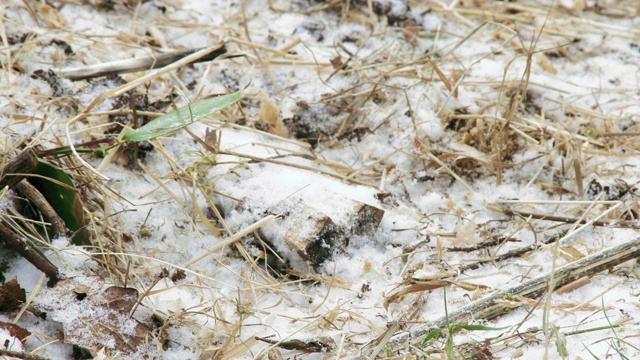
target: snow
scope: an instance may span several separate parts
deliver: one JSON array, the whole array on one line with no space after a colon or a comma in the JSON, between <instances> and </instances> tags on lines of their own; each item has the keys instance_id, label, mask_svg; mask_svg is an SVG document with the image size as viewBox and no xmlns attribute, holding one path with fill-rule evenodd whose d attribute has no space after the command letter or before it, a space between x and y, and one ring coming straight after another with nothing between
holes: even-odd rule
<instances>
[{"instance_id":1,"label":"snow","mask_svg":"<svg viewBox=\"0 0 640 360\"><path fill-rule=\"evenodd\" d=\"M24 351L24 346L20 340L11 334L9 330L4 329L0 329L0 340L5 348L11 351L19 352Z\"/></svg>"},{"instance_id":2,"label":"snow","mask_svg":"<svg viewBox=\"0 0 640 360\"><path fill-rule=\"evenodd\" d=\"M74 105L82 109L103 93L119 86L116 82L62 81L75 105L54 102L48 83L28 76L39 68L56 70L146 55L162 41L171 49L199 48L227 38L230 52L241 52L245 57L188 66L138 89L155 102L177 88L189 99L241 89L248 84L241 112L234 106L188 128L203 140L208 129L219 129L221 154L211 154L184 131L153 142L156 148L142 160L144 168L113 161L103 168L102 205L91 199L85 204L97 221L89 226L102 232L91 248L79 248L65 238L54 239L44 252L65 278L83 279L100 273L106 284L90 284L97 293L112 285L122 286L124 276L143 296L134 318L150 326L153 314L164 318L165 359L205 357L222 348L242 360L258 357L273 345L253 338L309 341L327 336L335 345L343 341L342 357L357 356L360 349L383 332L419 294L411 294L384 307L386 298L412 279L426 279L488 257L564 235L572 226L523 218L510 219L486 206L508 199L522 202L511 207L527 212L580 218L588 205L558 204L565 200L580 200L572 160L580 160L585 188L592 179L612 187L621 180L633 187L640 179L633 137L616 141L598 136L637 127L640 55L634 34L640 19L603 17L586 8L590 18L570 15L580 1L560 1L546 19L546 6L525 1L512 4L538 8L516 29L504 18L486 24L458 46L484 19L470 1L451 2L461 12L455 16L438 2L379 1L372 19L365 2L352 1L349 14L329 8L305 13L305 9L326 6L326 1L261 1L143 2L139 10L116 3L111 10L89 4L44 4L37 23L22 2L10 1L2 7L6 34L38 33L38 43L11 45L0 52L3 63L11 46L23 50L10 52L24 74L2 69L0 95L0 126L3 144L16 143L21 135L36 136L46 149L98 135L108 119L101 113L71 124L72 139L66 139L65 126ZM530 310L535 301L483 324L508 330L462 331L453 338L456 344L531 330L527 345L517 338L491 344L495 357L560 358L552 335L547 349L543 329L548 322L566 332L622 323L621 327L566 336L570 358L613 355L616 338L632 340L638 329L637 264L633 261L592 277L588 284L566 293L553 295L547 309ZM489 286L473 293L454 286L423 293L426 302L405 329L416 327L481 298L539 276L568 262L570 250L588 255L638 236L633 229L589 227L563 243L565 258L548 246L510 261L487 263L449 279ZM60 327L86 318L93 310L39 284L42 274L30 263L3 250L7 279L16 276L38 306L56 310L47 322L27 313L18 324L45 334L27 342L24 349L32 352L51 338L62 339ZM334 251L322 264L311 264L285 241L293 229L301 240L316 230L309 214L322 214L352 232L354 203L367 204L386 211L377 229L369 233L349 233L348 245ZM531 69L528 105L541 110L512 122L536 140L516 136L508 140L515 149L499 183L495 174L498 148L483 148L478 132L496 137L506 113L512 88L522 79L528 60L521 50L535 40L543 25L550 31L541 36ZM258 231L301 278L278 278L244 256L264 257L265 247L251 235L194 263L190 262L229 237L225 227L235 234L270 214L284 216ZM288 127L293 122L321 140L317 146L281 139L251 128L261 126L258 111L262 98L270 98ZM452 114L486 115L467 136L447 128ZM43 348L41 354L52 359L68 358L72 347L61 342ZM346 121L371 130L351 139L334 137ZM505 236L515 239L482 251L451 251ZM332 354L308 354L274 347L285 357L320 359ZM454 97L425 58L424 53L458 89ZM567 133L557 137L527 128L533 121ZM49 42L52 38L67 41L77 54L67 56ZM285 57L259 47L279 49L298 40ZM464 184L426 154L427 150L463 179ZM109 111L116 100L107 99L91 111ZM575 135L607 142L607 147L595 147ZM623 351L628 358L640 355L638 348L627 344ZM628 212L638 209L631 194L623 199ZM136 323L123 320L122 334L134 332ZM338 57L347 66L338 72L329 62ZM0 199L0 210L10 207L9 192ZM186 270L184 279L170 279L176 269ZM212 205L224 214L224 223L216 221ZM105 271L103 253L117 267ZM16 120L15 113L47 120ZM251 157L275 159L281 163L251 161ZM141 76L141 72L121 76L128 82ZM238 38L261 46L252 47L233 42ZM104 159L86 157L96 169ZM407 15L413 22L387 20ZM175 100L178 106L187 104L182 95ZM604 209L599 208L588 213L588 220ZM619 211L609 219L621 219L625 212ZM366 98L375 85L379 94Z\"/></svg>"}]
</instances>

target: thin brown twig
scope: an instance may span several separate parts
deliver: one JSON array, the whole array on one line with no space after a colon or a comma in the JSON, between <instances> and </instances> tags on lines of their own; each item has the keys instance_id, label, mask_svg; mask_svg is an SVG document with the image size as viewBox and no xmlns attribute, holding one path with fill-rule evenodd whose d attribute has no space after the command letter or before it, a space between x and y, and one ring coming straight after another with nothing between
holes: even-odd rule
<instances>
[{"instance_id":1,"label":"thin brown twig","mask_svg":"<svg viewBox=\"0 0 640 360\"><path fill-rule=\"evenodd\" d=\"M552 215L526 212L492 205L488 205L487 208L491 210L503 213L508 216L513 216L530 217L534 219L561 222L571 224L587 224L590 220L576 218ZM627 228L640 228L640 224L636 221L629 221L625 220L623 221L592 221L593 226Z\"/></svg>"},{"instance_id":2,"label":"thin brown twig","mask_svg":"<svg viewBox=\"0 0 640 360\"><path fill-rule=\"evenodd\" d=\"M7 244L12 249L22 256L37 268L46 274L49 279L49 285L52 286L59 280L59 271L41 252L26 240L22 238L3 224L0 222L0 240Z\"/></svg>"},{"instance_id":3,"label":"thin brown twig","mask_svg":"<svg viewBox=\"0 0 640 360\"><path fill-rule=\"evenodd\" d=\"M43 195L32 185L28 181L23 181L16 184L16 189L30 201L42 214L45 220L51 224L51 228L53 229L54 237L62 237L66 236L66 228L64 222Z\"/></svg>"},{"instance_id":4,"label":"thin brown twig","mask_svg":"<svg viewBox=\"0 0 640 360\"><path fill-rule=\"evenodd\" d=\"M73 80L80 80L104 76L112 74L119 74L139 71L156 69L167 65L203 49L190 49L163 54L131 59L122 60L82 67L77 68L65 69L60 72L60 76ZM226 54L226 47L223 46L218 49L192 62L195 63L209 61L213 60ZM226 57L236 57L242 55L230 55Z\"/></svg>"}]
</instances>

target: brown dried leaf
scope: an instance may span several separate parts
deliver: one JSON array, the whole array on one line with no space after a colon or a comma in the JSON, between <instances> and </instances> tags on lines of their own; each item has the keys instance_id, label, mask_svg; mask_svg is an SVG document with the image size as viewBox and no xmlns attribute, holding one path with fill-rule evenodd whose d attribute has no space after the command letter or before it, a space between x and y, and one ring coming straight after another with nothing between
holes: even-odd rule
<instances>
[{"instance_id":1,"label":"brown dried leaf","mask_svg":"<svg viewBox=\"0 0 640 360\"><path fill-rule=\"evenodd\" d=\"M8 331L11 336L15 337L21 341L22 343L29 336L31 335L31 332L19 326L14 324L1 321L0 322L0 329L3 329Z\"/></svg>"},{"instance_id":2,"label":"brown dried leaf","mask_svg":"<svg viewBox=\"0 0 640 360\"><path fill-rule=\"evenodd\" d=\"M181 280L185 279L186 277L185 271L181 269L175 269L171 275L171 279L174 283Z\"/></svg>"},{"instance_id":3,"label":"brown dried leaf","mask_svg":"<svg viewBox=\"0 0 640 360\"><path fill-rule=\"evenodd\" d=\"M105 280L99 276L90 277L75 277L60 281L54 288L43 290L34 301L34 306L48 313L52 319L63 324L65 337L64 342L81 346L89 350L95 355L100 349L105 348L114 352L129 354L141 351L146 352L152 349L146 349L150 336L151 329L130 316L130 312L137 302L139 295L137 289L112 286L101 292Z\"/></svg>"},{"instance_id":4,"label":"brown dried leaf","mask_svg":"<svg viewBox=\"0 0 640 360\"><path fill-rule=\"evenodd\" d=\"M585 256L581 251L576 248L572 246L564 246L560 249L564 252L570 255L570 257L571 257L569 261L576 261L581 259L585 257Z\"/></svg>"},{"instance_id":5,"label":"brown dried leaf","mask_svg":"<svg viewBox=\"0 0 640 360\"><path fill-rule=\"evenodd\" d=\"M282 360L283 358L281 354L277 349L273 348L272 348L270 349L269 349L267 357L268 360Z\"/></svg>"},{"instance_id":6,"label":"brown dried leaf","mask_svg":"<svg viewBox=\"0 0 640 360\"><path fill-rule=\"evenodd\" d=\"M456 225L455 230L456 236L452 242L453 245L458 246L465 246L474 245L478 243L480 239L477 234L477 226L475 220L476 216L474 214L473 218L468 221L461 221Z\"/></svg>"},{"instance_id":7,"label":"brown dried leaf","mask_svg":"<svg viewBox=\"0 0 640 360\"><path fill-rule=\"evenodd\" d=\"M265 97L261 100L261 105L259 111L259 116L262 122L267 124L270 132L279 136L285 137L289 137L289 132L284 125L282 120L280 116L280 110L269 98Z\"/></svg>"},{"instance_id":8,"label":"brown dried leaf","mask_svg":"<svg viewBox=\"0 0 640 360\"><path fill-rule=\"evenodd\" d=\"M484 343L474 348L474 352L473 355L472 360L490 360L494 359L493 354L491 350L491 344L490 339L485 339Z\"/></svg>"},{"instance_id":9,"label":"brown dried leaf","mask_svg":"<svg viewBox=\"0 0 640 360\"><path fill-rule=\"evenodd\" d=\"M65 17L61 15L59 11L55 8L45 3L36 3L35 6L36 11L40 16L43 19L50 24L55 28L67 28Z\"/></svg>"},{"instance_id":10,"label":"brown dried leaf","mask_svg":"<svg viewBox=\"0 0 640 360\"><path fill-rule=\"evenodd\" d=\"M204 139L205 145L208 151L212 153L217 153L220 147L220 138L219 131L217 130L212 130L208 128L207 127Z\"/></svg>"},{"instance_id":11,"label":"brown dried leaf","mask_svg":"<svg viewBox=\"0 0 640 360\"><path fill-rule=\"evenodd\" d=\"M138 300L139 294L137 290L133 288L125 288L114 286L108 288L101 293L95 294L88 299L93 305L100 306L104 306L122 313L128 314L134 307Z\"/></svg>"},{"instance_id":12,"label":"brown dried leaf","mask_svg":"<svg viewBox=\"0 0 640 360\"><path fill-rule=\"evenodd\" d=\"M4 283L0 287L0 311L4 311L15 307L25 302L26 300L26 295L25 290L20 287L17 282L16 278Z\"/></svg>"},{"instance_id":13,"label":"brown dried leaf","mask_svg":"<svg viewBox=\"0 0 640 360\"><path fill-rule=\"evenodd\" d=\"M546 71L554 75L556 75L558 71L557 70L549 59L544 53L540 53L536 58L539 65Z\"/></svg>"},{"instance_id":14,"label":"brown dried leaf","mask_svg":"<svg viewBox=\"0 0 640 360\"><path fill-rule=\"evenodd\" d=\"M277 124L279 116L279 109L269 98L265 97L262 100L259 112L260 119L264 122L272 126L274 126Z\"/></svg>"}]
</instances>

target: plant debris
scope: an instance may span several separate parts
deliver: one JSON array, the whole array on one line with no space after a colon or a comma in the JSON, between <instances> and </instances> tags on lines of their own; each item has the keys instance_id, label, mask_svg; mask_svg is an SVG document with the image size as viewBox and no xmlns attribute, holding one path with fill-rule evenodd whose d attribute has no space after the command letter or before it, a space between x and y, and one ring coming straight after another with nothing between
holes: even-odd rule
<instances>
[{"instance_id":1,"label":"plant debris","mask_svg":"<svg viewBox=\"0 0 640 360\"><path fill-rule=\"evenodd\" d=\"M136 289L112 286L102 290L105 282L103 278L98 276L90 277L75 277L62 280L50 289L42 290L34 302L34 306L40 311L45 312L49 318L61 323L64 330L64 341L69 344L76 345L89 350L94 357L101 349L106 348L113 352L117 352L131 355L137 353L142 357L153 357L153 347L147 347L152 338L152 329L132 317L131 311L139 300L139 293Z\"/></svg>"},{"instance_id":2,"label":"plant debris","mask_svg":"<svg viewBox=\"0 0 640 360\"><path fill-rule=\"evenodd\" d=\"M0 145L0 267L6 280L0 322L21 328L4 327L0 355L35 359L102 358L224 359L411 358L640 358L637 296L640 280L637 263L640 166L640 95L637 78L640 61L637 1L494 1L318 0L217 2L106 1L44 2L8 0L0 13Z\"/></svg>"}]
</instances>

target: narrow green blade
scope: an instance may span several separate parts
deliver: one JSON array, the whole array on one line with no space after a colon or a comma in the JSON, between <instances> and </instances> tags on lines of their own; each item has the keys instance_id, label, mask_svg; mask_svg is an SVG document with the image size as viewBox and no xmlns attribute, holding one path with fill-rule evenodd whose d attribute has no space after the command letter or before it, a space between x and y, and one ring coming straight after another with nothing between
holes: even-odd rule
<instances>
[{"instance_id":1,"label":"narrow green blade","mask_svg":"<svg viewBox=\"0 0 640 360\"><path fill-rule=\"evenodd\" d=\"M186 106L166 114L157 118L138 129L128 131L122 139L132 141L143 141L172 133L200 120L204 117L216 112L240 100L243 95L241 91L238 92L210 98L191 104L190 108Z\"/></svg>"},{"instance_id":2,"label":"narrow green blade","mask_svg":"<svg viewBox=\"0 0 640 360\"><path fill-rule=\"evenodd\" d=\"M429 342L431 340L435 338L441 334L441 329L435 329L428 333L426 337L422 340L421 345L421 347L425 347Z\"/></svg>"}]
</instances>

